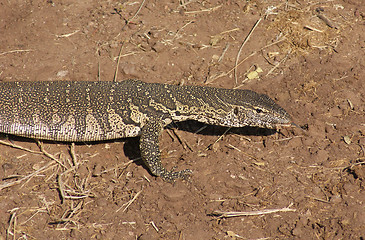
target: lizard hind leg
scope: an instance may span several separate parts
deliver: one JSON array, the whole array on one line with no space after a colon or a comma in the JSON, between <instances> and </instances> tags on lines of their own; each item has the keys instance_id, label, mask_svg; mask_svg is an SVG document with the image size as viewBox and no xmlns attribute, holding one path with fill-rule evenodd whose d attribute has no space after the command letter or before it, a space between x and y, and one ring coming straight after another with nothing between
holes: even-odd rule
<instances>
[{"instance_id":1,"label":"lizard hind leg","mask_svg":"<svg viewBox=\"0 0 365 240\"><path fill-rule=\"evenodd\" d=\"M188 169L180 171L175 172L166 170L163 166L161 162L161 157L159 145L159 137L163 129L163 123L160 117L150 117L146 124L143 127L141 131L140 143L140 147L141 155L143 161L153 175L162 177L166 181L171 182L177 179L186 179L192 171Z\"/></svg>"}]
</instances>

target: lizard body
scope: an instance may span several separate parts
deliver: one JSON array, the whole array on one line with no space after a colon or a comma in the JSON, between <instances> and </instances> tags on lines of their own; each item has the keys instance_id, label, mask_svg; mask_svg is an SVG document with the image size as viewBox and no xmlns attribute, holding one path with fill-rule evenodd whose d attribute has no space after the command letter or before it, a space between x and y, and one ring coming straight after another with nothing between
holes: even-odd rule
<instances>
[{"instance_id":1,"label":"lizard body","mask_svg":"<svg viewBox=\"0 0 365 240\"><path fill-rule=\"evenodd\" d=\"M164 127L173 121L197 120L204 123L229 127L255 126L265 128L273 128L291 124L291 118L287 112L266 95L247 90L235 90L195 86L179 86L155 83L147 83L137 80L127 80L120 82L92 81L74 81L4 82L0 83L0 132L31 138L73 142L87 141L85 142L140 136L140 147L142 159L153 175L160 176L169 181L186 176L191 170L185 170L177 172L167 171L161 164L158 139Z\"/></svg>"}]
</instances>

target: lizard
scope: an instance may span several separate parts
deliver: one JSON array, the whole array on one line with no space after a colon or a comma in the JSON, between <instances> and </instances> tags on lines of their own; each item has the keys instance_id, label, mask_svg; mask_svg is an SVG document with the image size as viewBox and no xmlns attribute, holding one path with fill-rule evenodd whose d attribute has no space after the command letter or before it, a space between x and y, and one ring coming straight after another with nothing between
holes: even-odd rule
<instances>
[{"instance_id":1,"label":"lizard","mask_svg":"<svg viewBox=\"0 0 365 240\"><path fill-rule=\"evenodd\" d=\"M231 89L197 86L183 86L155 83L148 83L138 80L131 79L118 82L106 81L36 81L0 82L0 132L8 134L30 138L68 142L89 142L140 136L141 158L152 175L161 177L168 182L180 178L185 178L191 174L191 170L169 171L162 166L159 143L159 138L165 126L176 121L194 120L208 124L229 127L241 127L248 126L273 129L292 125L291 116L281 107L265 94L260 94L250 90Z\"/></svg>"}]
</instances>

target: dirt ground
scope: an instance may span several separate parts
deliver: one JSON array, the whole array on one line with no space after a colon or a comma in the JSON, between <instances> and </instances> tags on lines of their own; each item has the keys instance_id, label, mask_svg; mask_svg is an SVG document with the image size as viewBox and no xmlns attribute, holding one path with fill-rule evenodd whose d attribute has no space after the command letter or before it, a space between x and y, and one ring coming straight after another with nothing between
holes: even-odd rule
<instances>
[{"instance_id":1,"label":"dirt ground","mask_svg":"<svg viewBox=\"0 0 365 240\"><path fill-rule=\"evenodd\" d=\"M112 81L116 74L116 80L135 78L148 82L250 89L270 96L291 114L296 124L304 129L295 128L283 129L275 133L261 129L227 129L209 126L199 133L194 132L203 125L195 123L176 124L174 128L165 130L162 136L163 163L169 168L192 169L193 173L188 181L179 180L172 185L150 175L139 160L138 139L123 139L115 141L71 145L66 143L48 142L38 144L33 140L4 135L2 141L13 146L0 145L0 239L254 239L365 239L365 233L365 69L365 7L363 0L275 1L254 0L250 1L149 0L145 1L0 0L0 81L81 80ZM231 217L232 212L239 212L240 216Z\"/></svg>"}]
</instances>

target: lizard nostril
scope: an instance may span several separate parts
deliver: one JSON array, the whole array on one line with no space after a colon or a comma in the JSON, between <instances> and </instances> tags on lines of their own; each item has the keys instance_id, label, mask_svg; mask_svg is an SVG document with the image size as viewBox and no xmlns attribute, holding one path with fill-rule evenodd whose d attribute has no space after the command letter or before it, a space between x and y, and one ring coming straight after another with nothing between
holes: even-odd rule
<instances>
[{"instance_id":1,"label":"lizard nostril","mask_svg":"<svg viewBox=\"0 0 365 240\"><path fill-rule=\"evenodd\" d=\"M234 112L235 115L238 115L239 110L238 107L235 107Z\"/></svg>"}]
</instances>

